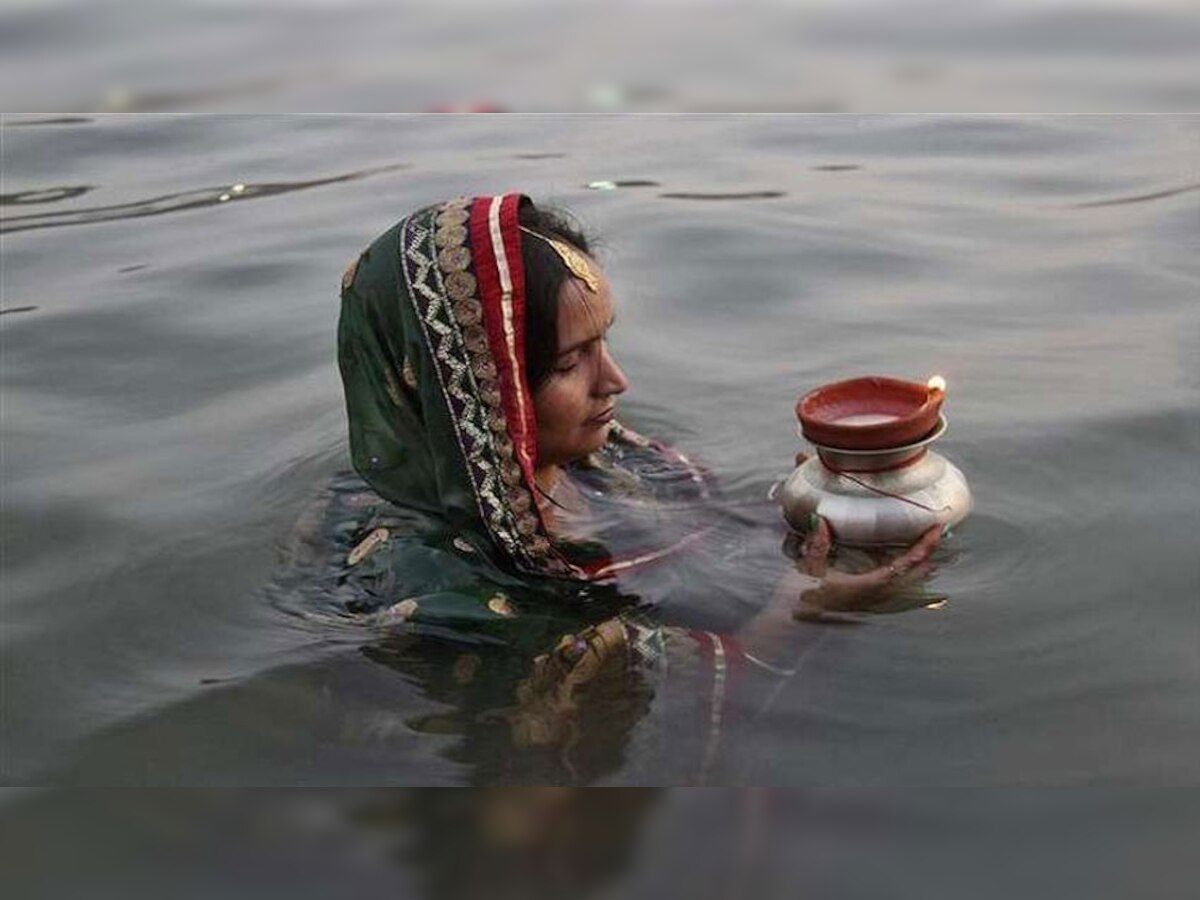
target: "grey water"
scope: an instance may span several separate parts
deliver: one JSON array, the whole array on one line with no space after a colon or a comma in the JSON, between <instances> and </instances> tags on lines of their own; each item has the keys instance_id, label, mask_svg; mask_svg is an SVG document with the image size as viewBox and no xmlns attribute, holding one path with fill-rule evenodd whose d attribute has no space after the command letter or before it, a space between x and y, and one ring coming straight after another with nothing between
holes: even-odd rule
<instances>
[{"instance_id":1,"label":"grey water","mask_svg":"<svg viewBox=\"0 0 1200 900\"><path fill-rule=\"evenodd\" d=\"M1200 119L1190 116L246 116L146 114L3 118L2 243L3 781L10 785L447 785L488 783L492 747L413 727L445 704L367 652L375 637L306 616L304 595L281 602L267 592L303 510L348 462L334 340L341 269L377 234L415 207L456 195L516 190L569 207L597 234L620 311L611 344L633 383L622 412L626 423L670 442L709 468L771 548L783 529L765 494L800 449L792 409L798 395L823 382L865 374L947 378L949 431L938 448L965 471L977 509L949 542L951 554L928 586L947 602L863 619L854 628L795 623L798 671L732 740L711 783L792 786L1180 785L1200 777L1200 404ZM676 622L737 620L784 556L715 549L696 584L683 567L658 601ZM671 728L650 705L593 784L693 784L693 775L671 768Z\"/></svg>"}]
</instances>

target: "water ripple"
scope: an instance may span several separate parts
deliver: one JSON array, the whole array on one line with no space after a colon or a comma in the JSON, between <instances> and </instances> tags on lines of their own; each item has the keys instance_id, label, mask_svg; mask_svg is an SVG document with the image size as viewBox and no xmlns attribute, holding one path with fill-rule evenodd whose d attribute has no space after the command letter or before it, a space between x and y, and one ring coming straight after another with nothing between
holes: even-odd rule
<instances>
[{"instance_id":1,"label":"water ripple","mask_svg":"<svg viewBox=\"0 0 1200 900\"><path fill-rule=\"evenodd\" d=\"M737 200L770 199L785 197L786 193L782 191L768 190L764 191L730 192L666 192L658 194L660 198L671 199L704 200Z\"/></svg>"},{"instance_id":2,"label":"water ripple","mask_svg":"<svg viewBox=\"0 0 1200 900\"><path fill-rule=\"evenodd\" d=\"M1200 190L1200 183L1195 183L1182 186L1143 194L1106 199L1075 204L1072 208L1095 208L1136 203L1165 198L1192 191Z\"/></svg>"},{"instance_id":3,"label":"water ripple","mask_svg":"<svg viewBox=\"0 0 1200 900\"><path fill-rule=\"evenodd\" d=\"M83 116L59 116L59 117L10 121L5 121L5 127L22 127L35 126L58 125L89 124L94 121L92 118Z\"/></svg>"},{"instance_id":4,"label":"water ripple","mask_svg":"<svg viewBox=\"0 0 1200 900\"><path fill-rule=\"evenodd\" d=\"M17 205L29 205L49 203L54 203L80 196L95 189L90 185L76 185L72 186L62 186L4 194L0 194L0 206Z\"/></svg>"},{"instance_id":5,"label":"water ripple","mask_svg":"<svg viewBox=\"0 0 1200 900\"><path fill-rule=\"evenodd\" d=\"M161 195L132 202L56 212L36 213L19 216L7 216L0 220L0 233L7 233L153 216L265 197L316 187L359 180L370 176L409 168L408 164L392 164L338 175L304 181L251 183L210 187ZM46 194L46 190L24 194Z\"/></svg>"}]
</instances>

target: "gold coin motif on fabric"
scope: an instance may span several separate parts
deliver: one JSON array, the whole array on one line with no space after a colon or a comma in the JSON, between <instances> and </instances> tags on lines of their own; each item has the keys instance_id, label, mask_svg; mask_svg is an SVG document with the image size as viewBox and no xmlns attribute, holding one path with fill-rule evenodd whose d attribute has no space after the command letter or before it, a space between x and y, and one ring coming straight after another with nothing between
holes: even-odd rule
<instances>
[{"instance_id":1,"label":"gold coin motif on fabric","mask_svg":"<svg viewBox=\"0 0 1200 900\"><path fill-rule=\"evenodd\" d=\"M466 271L471 262L471 254L467 246L452 246L440 250L438 254L438 261L443 270L450 272Z\"/></svg>"},{"instance_id":2,"label":"gold coin motif on fabric","mask_svg":"<svg viewBox=\"0 0 1200 900\"><path fill-rule=\"evenodd\" d=\"M476 325L480 323L482 316L482 307L479 301L470 295L455 301L453 309L455 317L462 326Z\"/></svg>"},{"instance_id":3,"label":"gold coin motif on fabric","mask_svg":"<svg viewBox=\"0 0 1200 900\"><path fill-rule=\"evenodd\" d=\"M469 220L469 214L466 209L460 206L453 206L447 205L436 217L435 221L438 226L444 226L463 225Z\"/></svg>"},{"instance_id":4,"label":"gold coin motif on fabric","mask_svg":"<svg viewBox=\"0 0 1200 900\"><path fill-rule=\"evenodd\" d=\"M506 485L513 486L521 483L522 477L522 472L519 466L514 462L510 461L503 464L501 468L501 479Z\"/></svg>"},{"instance_id":5,"label":"gold coin motif on fabric","mask_svg":"<svg viewBox=\"0 0 1200 900\"><path fill-rule=\"evenodd\" d=\"M537 530L537 522L532 514L517 515L517 531L524 537L528 537L534 534Z\"/></svg>"},{"instance_id":6,"label":"gold coin motif on fabric","mask_svg":"<svg viewBox=\"0 0 1200 900\"><path fill-rule=\"evenodd\" d=\"M476 289L476 279L471 273L464 271L456 271L446 275L444 282L446 292L451 299L457 301L471 299Z\"/></svg>"},{"instance_id":7,"label":"gold coin motif on fabric","mask_svg":"<svg viewBox=\"0 0 1200 900\"><path fill-rule=\"evenodd\" d=\"M510 460L513 458L515 447L506 432L505 434L496 436L495 441L496 450L503 459Z\"/></svg>"},{"instance_id":8,"label":"gold coin motif on fabric","mask_svg":"<svg viewBox=\"0 0 1200 900\"><path fill-rule=\"evenodd\" d=\"M418 601L412 598L408 598L390 606L380 614L379 619L382 624L396 624L403 623L418 611L419 607Z\"/></svg>"},{"instance_id":9,"label":"gold coin motif on fabric","mask_svg":"<svg viewBox=\"0 0 1200 900\"><path fill-rule=\"evenodd\" d=\"M517 613L504 593L498 593L488 600L487 606L490 611L497 615L504 617L512 617Z\"/></svg>"},{"instance_id":10,"label":"gold coin motif on fabric","mask_svg":"<svg viewBox=\"0 0 1200 900\"><path fill-rule=\"evenodd\" d=\"M353 282L361 256L354 258L347 266L343 273L341 283L341 289L343 292L348 289Z\"/></svg>"},{"instance_id":11,"label":"gold coin motif on fabric","mask_svg":"<svg viewBox=\"0 0 1200 900\"><path fill-rule=\"evenodd\" d=\"M494 407L499 406L501 400L501 396L498 390L493 387L481 387L479 391L479 395L481 399L487 406Z\"/></svg>"},{"instance_id":12,"label":"gold coin motif on fabric","mask_svg":"<svg viewBox=\"0 0 1200 900\"><path fill-rule=\"evenodd\" d=\"M498 382L493 378L481 377L476 375L476 384L481 395L485 393L499 390Z\"/></svg>"},{"instance_id":13,"label":"gold coin motif on fabric","mask_svg":"<svg viewBox=\"0 0 1200 900\"><path fill-rule=\"evenodd\" d=\"M410 359L406 357L402 366L401 375L404 384L412 390L416 390L418 385L416 377Z\"/></svg>"},{"instance_id":14,"label":"gold coin motif on fabric","mask_svg":"<svg viewBox=\"0 0 1200 900\"><path fill-rule=\"evenodd\" d=\"M531 502L529 492L523 491L513 491L510 497L510 504L517 513L525 513L529 511L531 507Z\"/></svg>"},{"instance_id":15,"label":"gold coin motif on fabric","mask_svg":"<svg viewBox=\"0 0 1200 900\"><path fill-rule=\"evenodd\" d=\"M494 410L488 416L488 424L491 430L497 434L507 433L507 420L502 410Z\"/></svg>"},{"instance_id":16,"label":"gold coin motif on fabric","mask_svg":"<svg viewBox=\"0 0 1200 900\"><path fill-rule=\"evenodd\" d=\"M486 357L478 357L472 361L472 368L477 379L483 382L493 382L498 376L498 371L493 361Z\"/></svg>"},{"instance_id":17,"label":"gold coin motif on fabric","mask_svg":"<svg viewBox=\"0 0 1200 900\"><path fill-rule=\"evenodd\" d=\"M375 529L351 551L347 558L347 563L351 566L357 565L389 538L389 529L381 527Z\"/></svg>"},{"instance_id":18,"label":"gold coin motif on fabric","mask_svg":"<svg viewBox=\"0 0 1200 900\"><path fill-rule=\"evenodd\" d=\"M529 545L530 549L534 554L541 555L549 553L551 546L548 540L540 535L535 535L530 538Z\"/></svg>"},{"instance_id":19,"label":"gold coin motif on fabric","mask_svg":"<svg viewBox=\"0 0 1200 900\"><path fill-rule=\"evenodd\" d=\"M463 327L463 338L466 346L472 353L485 353L488 349L488 345L486 333L478 324L474 325Z\"/></svg>"},{"instance_id":20,"label":"gold coin motif on fabric","mask_svg":"<svg viewBox=\"0 0 1200 900\"><path fill-rule=\"evenodd\" d=\"M435 231L434 241L435 245L440 248L444 248L461 245L465 243L467 236L467 231L462 225L452 225L450 226L440 227Z\"/></svg>"}]
</instances>

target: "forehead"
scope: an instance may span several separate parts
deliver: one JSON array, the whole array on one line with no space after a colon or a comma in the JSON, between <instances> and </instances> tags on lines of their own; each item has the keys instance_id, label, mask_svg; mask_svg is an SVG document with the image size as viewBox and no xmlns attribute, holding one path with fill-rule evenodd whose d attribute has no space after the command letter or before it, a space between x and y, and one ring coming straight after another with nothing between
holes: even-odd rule
<instances>
[{"instance_id":1,"label":"forehead","mask_svg":"<svg viewBox=\"0 0 1200 900\"><path fill-rule=\"evenodd\" d=\"M598 265L589 257L588 262L599 281L599 290L593 293L578 279L568 278L560 289L558 311L558 332L560 345L599 335L607 328L615 313L615 306L610 282Z\"/></svg>"}]
</instances>

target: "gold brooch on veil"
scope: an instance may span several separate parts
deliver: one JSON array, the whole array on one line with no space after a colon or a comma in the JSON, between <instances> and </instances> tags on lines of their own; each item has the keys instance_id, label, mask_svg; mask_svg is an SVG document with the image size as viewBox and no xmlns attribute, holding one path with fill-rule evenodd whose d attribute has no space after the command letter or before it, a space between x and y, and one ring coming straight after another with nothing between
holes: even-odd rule
<instances>
[{"instance_id":1,"label":"gold brooch on veil","mask_svg":"<svg viewBox=\"0 0 1200 900\"><path fill-rule=\"evenodd\" d=\"M520 230L536 237L547 243L555 252L573 275L584 283L592 293L599 293L599 280L583 254L565 242L549 237L520 225Z\"/></svg>"}]
</instances>

